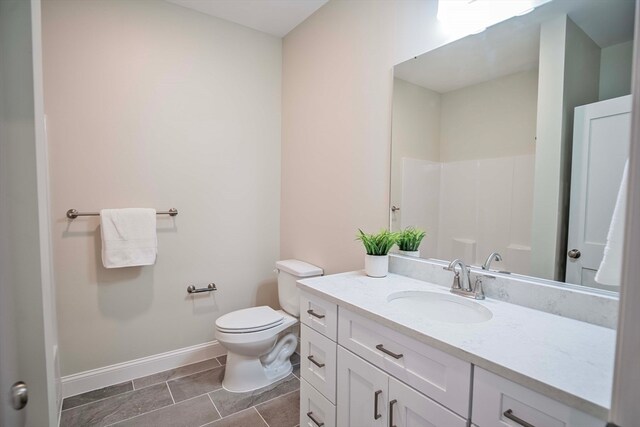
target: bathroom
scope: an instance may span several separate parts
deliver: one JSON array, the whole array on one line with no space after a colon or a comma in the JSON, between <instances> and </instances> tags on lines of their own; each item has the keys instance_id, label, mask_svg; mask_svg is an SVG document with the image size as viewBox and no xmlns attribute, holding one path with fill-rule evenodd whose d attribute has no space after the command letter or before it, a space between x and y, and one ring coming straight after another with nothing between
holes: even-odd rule
<instances>
[{"instance_id":1,"label":"bathroom","mask_svg":"<svg viewBox=\"0 0 640 427\"><path fill-rule=\"evenodd\" d=\"M310 335L356 358L368 359L330 333L315 328L315 317L283 307L278 283L288 268L302 280L301 295L338 306L338 313L368 309L317 289L335 274L353 272L372 288L387 283L413 292L420 283L437 284L448 293L453 274L441 268L456 257L476 267L494 250L502 254L484 288L494 319L477 325L453 324L480 333L513 306L524 308L543 323L550 316L603 337L607 370L599 379L574 378L586 392L603 380L611 401L603 403L521 371L463 348L449 353L452 343L441 337L419 342L460 360L476 371L484 369L572 411L619 426L633 426L639 410L631 398L640 386L637 362L639 331L621 327L639 321L638 266L631 262L640 252L637 175L640 167L635 110L629 113L634 125L630 140L628 214L622 285L599 285L584 271L585 283L567 278L569 238L570 149L574 107L630 95L635 1L611 0L595 20L579 8L597 7L601 0L530 1L535 10L521 16L507 15L480 26L450 29L438 15L448 1L264 0L3 0L0 4L1 191L2 205L0 387L7 394L22 380L28 389L28 405L16 411L7 402L0 406L1 426L128 425L255 425L277 427L304 425L411 425L396 408L395 422L386 390L362 407L368 422L342 422L340 376L333 378L333 393L324 393L313 370L304 336L282 379L244 394L222 387L228 352L216 335L216 322L226 314L265 305L293 320L278 334ZM468 188L439 186L437 201L450 203L449 210L475 203L474 230L462 232L439 204L434 218L415 220L425 200L404 197L402 161L441 161L440 170L459 161L495 160L496 156L445 158L441 140L438 158L402 151L399 87L415 86L404 67L469 40L489 40L498 29L523 30L523 22L538 22L534 39L513 38L524 49L556 48L558 43L545 44L539 28L557 13L564 13L597 43L597 88L593 99L568 105L561 103L585 69L569 69L541 99L542 54L521 69L532 83L526 150L511 154L536 156L526 191L504 191L503 175L457 176L458 182L479 181L488 185ZM108 208L177 209L177 215L156 215L157 256L153 265L108 269L103 266L100 217L67 217L67 210L93 214ZM371 279L362 272L365 252L355 232L402 229L410 224L427 229L420 260L391 254L388 278ZM465 410L384 366L395 358L387 354L381 366L371 359L372 372L380 372L470 423L485 427L473 413L480 398L467 377ZM510 203L524 195L527 215L504 216L488 208ZM546 227L521 239L500 225L524 217L524 227ZM388 320L372 319L407 338L417 339L389 311ZM551 134L564 143L547 153L530 140ZM495 350L520 362L528 359L517 349L499 347ZM553 373L560 363L552 359L539 362L539 372ZM308 409L310 392L330 410ZM276 262L301 259L310 265L301 270ZM620 182L623 168L615 167L610 180ZM496 425L520 425L504 415ZM417 178L407 169L409 191ZM620 34L618 39L601 42L610 33ZM478 63L459 67L480 71Z\"/></svg>"}]
</instances>

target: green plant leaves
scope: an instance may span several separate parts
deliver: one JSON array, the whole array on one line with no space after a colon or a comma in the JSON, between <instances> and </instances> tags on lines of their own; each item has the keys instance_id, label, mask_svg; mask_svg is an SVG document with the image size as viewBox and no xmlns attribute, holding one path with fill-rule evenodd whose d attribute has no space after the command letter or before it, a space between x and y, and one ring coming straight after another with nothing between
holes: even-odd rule
<instances>
[{"instance_id":1,"label":"green plant leaves","mask_svg":"<svg viewBox=\"0 0 640 427\"><path fill-rule=\"evenodd\" d=\"M408 227L398 233L398 239L397 243L400 250L407 251L417 251L423 238L425 237L426 233L425 231L417 228L412 227Z\"/></svg>"},{"instance_id":2,"label":"green plant leaves","mask_svg":"<svg viewBox=\"0 0 640 427\"><path fill-rule=\"evenodd\" d=\"M382 230L377 234L366 234L360 228L356 239L362 241L368 255L375 255L380 256L387 255L390 249L397 243L398 237L398 233L393 233L388 230Z\"/></svg>"}]
</instances>

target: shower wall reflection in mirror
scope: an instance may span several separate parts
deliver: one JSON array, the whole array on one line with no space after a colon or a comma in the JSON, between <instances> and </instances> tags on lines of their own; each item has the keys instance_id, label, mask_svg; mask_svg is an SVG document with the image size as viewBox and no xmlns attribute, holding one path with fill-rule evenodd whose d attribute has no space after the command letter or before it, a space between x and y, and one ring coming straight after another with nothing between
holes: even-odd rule
<instances>
[{"instance_id":1,"label":"shower wall reflection in mirror","mask_svg":"<svg viewBox=\"0 0 640 427\"><path fill-rule=\"evenodd\" d=\"M620 221L625 197L618 198L629 150L634 0L554 0L529 13L508 20L397 65L394 69L391 194L391 229L418 227L428 232L420 247L421 257L451 261L457 257L472 265L481 265L491 252L500 252L503 261L493 263L491 269L607 290L617 291L616 265L622 261L613 231L609 249L607 240L612 224ZM607 246L607 266L597 276Z\"/></svg>"}]
</instances>

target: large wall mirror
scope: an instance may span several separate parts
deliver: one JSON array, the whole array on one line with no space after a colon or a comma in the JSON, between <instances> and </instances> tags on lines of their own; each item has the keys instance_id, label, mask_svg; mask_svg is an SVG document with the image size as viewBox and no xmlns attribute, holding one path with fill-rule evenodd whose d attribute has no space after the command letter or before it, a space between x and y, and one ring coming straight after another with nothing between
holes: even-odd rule
<instances>
[{"instance_id":1,"label":"large wall mirror","mask_svg":"<svg viewBox=\"0 0 640 427\"><path fill-rule=\"evenodd\" d=\"M451 261L457 257L472 265L481 265L492 251L500 253L503 261L492 263L492 269L616 292L615 284L594 280L602 260L628 156L630 135L631 83L635 0L553 0L526 14L502 22L395 66L394 71L390 213L392 231L417 226L427 233L420 247L420 257Z\"/></svg>"}]
</instances>

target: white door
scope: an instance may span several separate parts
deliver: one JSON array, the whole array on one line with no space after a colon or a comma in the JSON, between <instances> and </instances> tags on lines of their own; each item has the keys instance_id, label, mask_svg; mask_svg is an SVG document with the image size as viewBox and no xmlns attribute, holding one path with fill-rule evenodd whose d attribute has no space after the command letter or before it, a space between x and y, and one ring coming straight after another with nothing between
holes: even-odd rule
<instances>
[{"instance_id":1,"label":"white door","mask_svg":"<svg viewBox=\"0 0 640 427\"><path fill-rule=\"evenodd\" d=\"M361 427L374 426L387 427L388 375L372 365L339 346L338 350L337 419L336 425L343 427Z\"/></svg>"},{"instance_id":2,"label":"white door","mask_svg":"<svg viewBox=\"0 0 640 427\"><path fill-rule=\"evenodd\" d=\"M402 383L394 378L389 377L389 424L398 427L467 427L467 420L457 415L425 396Z\"/></svg>"},{"instance_id":3,"label":"white door","mask_svg":"<svg viewBox=\"0 0 640 427\"><path fill-rule=\"evenodd\" d=\"M588 286L607 288L594 282L594 277L602 259L605 245L625 163L629 153L631 114L631 95L578 107L575 108L569 227L566 282Z\"/></svg>"},{"instance_id":4,"label":"white door","mask_svg":"<svg viewBox=\"0 0 640 427\"><path fill-rule=\"evenodd\" d=\"M633 91L632 133L629 166L629 187L625 234L626 238L620 294L620 305L613 389L609 421L611 426L629 427L637 425L640 418L640 406L637 401L640 394L640 366L638 362L640 351L640 281L640 202L640 72L640 33L636 27L634 42L634 59L632 83ZM636 0L636 10L635 23L640 22L640 0Z\"/></svg>"},{"instance_id":5,"label":"white door","mask_svg":"<svg viewBox=\"0 0 640 427\"><path fill-rule=\"evenodd\" d=\"M51 271L46 156L42 90L39 0L0 0L0 396L0 427L44 427L57 425L57 393L55 375L55 313L53 303ZM26 384L27 398L22 382Z\"/></svg>"}]
</instances>

